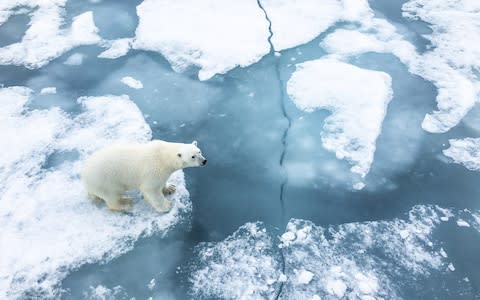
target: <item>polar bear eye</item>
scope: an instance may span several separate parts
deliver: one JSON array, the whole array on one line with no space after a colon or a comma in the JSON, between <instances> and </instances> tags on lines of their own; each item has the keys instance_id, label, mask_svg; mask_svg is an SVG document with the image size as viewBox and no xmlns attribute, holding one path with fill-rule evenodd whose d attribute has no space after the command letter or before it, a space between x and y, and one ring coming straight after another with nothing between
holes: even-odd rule
<instances>
[{"instance_id":1,"label":"polar bear eye","mask_svg":"<svg viewBox=\"0 0 480 300\"><path fill-rule=\"evenodd\" d=\"M192 156L192 159L196 158L194 157L196 156Z\"/></svg>"}]
</instances>

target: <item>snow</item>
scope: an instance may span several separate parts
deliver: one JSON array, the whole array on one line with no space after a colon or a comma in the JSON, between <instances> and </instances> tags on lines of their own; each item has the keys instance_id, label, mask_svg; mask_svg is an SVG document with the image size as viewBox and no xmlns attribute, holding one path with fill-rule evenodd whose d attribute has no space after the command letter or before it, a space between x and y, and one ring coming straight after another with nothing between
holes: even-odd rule
<instances>
[{"instance_id":1,"label":"snow","mask_svg":"<svg viewBox=\"0 0 480 300\"><path fill-rule=\"evenodd\" d=\"M105 46L109 48L98 55L99 58L104 58L113 59L121 57L125 55L129 52L133 40L130 38L124 38L115 40L107 42L106 42Z\"/></svg>"},{"instance_id":2,"label":"snow","mask_svg":"<svg viewBox=\"0 0 480 300\"><path fill-rule=\"evenodd\" d=\"M130 87L130 88L137 89L142 89L143 87L143 86L142 82L132 77L128 76L121 78L121 82Z\"/></svg>"},{"instance_id":3,"label":"snow","mask_svg":"<svg viewBox=\"0 0 480 300\"><path fill-rule=\"evenodd\" d=\"M389 75L383 72L373 71L359 68L331 58L308 61L296 65L296 70L287 83L287 92L291 99L299 109L309 112L319 109L327 109L333 113L325 119L325 124L322 131L322 144L326 149L335 153L338 159L346 159L353 165L351 171L365 177L368 172L373 161L376 140L380 133L383 120L385 116L388 104L392 98L391 79Z\"/></svg>"},{"instance_id":4,"label":"snow","mask_svg":"<svg viewBox=\"0 0 480 300\"><path fill-rule=\"evenodd\" d=\"M32 1L28 0L7 0L0 3L0 20L0 25L8 19L11 15L15 14L17 8L22 7L30 11L31 17L28 29L20 42L11 44L0 48L0 65L22 65L31 69L39 68L73 48L82 45L89 45L97 43L102 39L97 34L98 30L93 21L93 16L92 12L86 12L74 17L70 28L64 28L65 0L54 0L48 1L36 0Z\"/></svg>"},{"instance_id":5,"label":"snow","mask_svg":"<svg viewBox=\"0 0 480 300\"><path fill-rule=\"evenodd\" d=\"M56 87L46 87L41 89L40 94L56 94L57 90L56 92Z\"/></svg>"},{"instance_id":6,"label":"snow","mask_svg":"<svg viewBox=\"0 0 480 300\"><path fill-rule=\"evenodd\" d=\"M255 0L238 1L232 0L209 0L201 2L194 2L183 0L145 0L136 8L139 21L133 46L134 49L149 50L159 52L167 59L175 71L181 72L192 66L199 69L198 76L200 80L208 80L216 74L223 74L236 67L242 67L250 65L258 61L270 51L268 23L262 11Z\"/></svg>"},{"instance_id":7,"label":"snow","mask_svg":"<svg viewBox=\"0 0 480 300\"><path fill-rule=\"evenodd\" d=\"M9 246L3 248L0 263L0 298L21 298L30 292L43 297L55 297L59 295L59 284L68 273L84 264L108 261L132 249L135 241L142 236L149 236L156 232L164 232L191 210L182 172L175 173L172 180L177 186L174 209L167 214L160 216L145 203L136 198L136 204L131 214L112 214L104 205L97 206L86 198L78 175L82 160L96 149L117 142L145 142L151 138L151 131L137 107L127 96L82 97L77 101L83 112L75 116L69 115L57 108L45 110L28 110L33 91L24 87L0 88L0 101L2 105L0 116L4 139L0 139L0 146L5 150L0 153L0 224L3 233L0 237L0 244ZM52 159L60 162L51 166Z\"/></svg>"},{"instance_id":8,"label":"snow","mask_svg":"<svg viewBox=\"0 0 480 300\"><path fill-rule=\"evenodd\" d=\"M340 298L344 297L347 287L345 283L343 281L339 280L331 280L326 283L326 289L328 293Z\"/></svg>"},{"instance_id":9,"label":"snow","mask_svg":"<svg viewBox=\"0 0 480 300\"><path fill-rule=\"evenodd\" d=\"M64 63L65 65L74 66L78 66L82 64L85 57L83 54L79 53L74 53L67 58Z\"/></svg>"},{"instance_id":10,"label":"snow","mask_svg":"<svg viewBox=\"0 0 480 300\"><path fill-rule=\"evenodd\" d=\"M460 164L464 166L468 169L474 171L480 171L480 138L467 138L463 139L449 139L450 147L442 151L444 155L451 158L455 163Z\"/></svg>"}]
</instances>

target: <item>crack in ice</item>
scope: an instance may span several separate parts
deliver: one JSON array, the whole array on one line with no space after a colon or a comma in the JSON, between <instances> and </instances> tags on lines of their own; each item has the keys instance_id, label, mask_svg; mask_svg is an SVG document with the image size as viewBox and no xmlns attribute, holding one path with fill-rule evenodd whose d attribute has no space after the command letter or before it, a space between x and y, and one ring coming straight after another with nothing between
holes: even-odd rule
<instances>
[{"instance_id":1,"label":"crack in ice","mask_svg":"<svg viewBox=\"0 0 480 300\"><path fill-rule=\"evenodd\" d=\"M289 131L291 127L292 122L287 112L285 104L283 86L284 88L284 83L281 78L280 69L280 60L278 56L274 46L272 42L273 33L272 28L272 23L268 15L261 2L261 0L257 0L257 3L260 9L262 10L269 25L268 27L269 33L268 42L270 45L270 52L269 54L273 56L275 60L275 73L280 95L279 100L283 117L287 120L287 125L283 132L281 141L282 145L282 152L280 156L279 163L280 167L283 168L287 147L287 140ZM283 174L283 180L280 186L280 193L279 197L281 208L281 223L285 222L285 212L284 193L286 185L288 182L288 176L285 171ZM281 261L281 271L283 275L285 271L285 260L283 250L279 249ZM274 297L275 300L279 299L283 289L284 282L282 281Z\"/></svg>"}]
</instances>

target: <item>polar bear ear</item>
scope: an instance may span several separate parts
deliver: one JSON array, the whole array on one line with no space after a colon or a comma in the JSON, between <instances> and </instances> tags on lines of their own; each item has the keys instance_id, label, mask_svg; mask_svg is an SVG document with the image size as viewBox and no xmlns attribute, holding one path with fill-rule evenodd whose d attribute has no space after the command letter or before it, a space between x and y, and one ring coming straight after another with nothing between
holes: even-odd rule
<instances>
[{"instance_id":1,"label":"polar bear ear","mask_svg":"<svg viewBox=\"0 0 480 300\"><path fill-rule=\"evenodd\" d=\"M197 144L198 144L196 140L195 140L191 143L195 146L197 146Z\"/></svg>"},{"instance_id":2,"label":"polar bear ear","mask_svg":"<svg viewBox=\"0 0 480 300\"><path fill-rule=\"evenodd\" d=\"M181 153L177 153L177 156L181 158L182 156L182 154Z\"/></svg>"}]
</instances>

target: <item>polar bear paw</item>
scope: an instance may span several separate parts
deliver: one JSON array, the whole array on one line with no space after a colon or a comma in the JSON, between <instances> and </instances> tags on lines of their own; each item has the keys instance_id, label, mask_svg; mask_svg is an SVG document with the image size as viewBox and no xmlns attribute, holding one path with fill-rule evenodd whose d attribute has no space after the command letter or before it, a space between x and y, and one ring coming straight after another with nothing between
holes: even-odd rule
<instances>
[{"instance_id":1,"label":"polar bear paw","mask_svg":"<svg viewBox=\"0 0 480 300\"><path fill-rule=\"evenodd\" d=\"M170 184L166 186L162 189L164 195L172 195L176 190L176 186L172 184Z\"/></svg>"}]
</instances>

